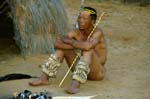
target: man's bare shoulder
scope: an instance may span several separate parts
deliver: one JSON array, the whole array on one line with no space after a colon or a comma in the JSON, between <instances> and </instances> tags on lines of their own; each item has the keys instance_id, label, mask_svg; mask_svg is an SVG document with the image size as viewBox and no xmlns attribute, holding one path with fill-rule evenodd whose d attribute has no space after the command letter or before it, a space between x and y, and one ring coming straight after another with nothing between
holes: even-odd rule
<instances>
[{"instance_id":1,"label":"man's bare shoulder","mask_svg":"<svg viewBox=\"0 0 150 99\"><path fill-rule=\"evenodd\" d=\"M98 37L99 37L103 36L103 32L101 28L96 28L95 32L94 32L93 36Z\"/></svg>"},{"instance_id":2,"label":"man's bare shoulder","mask_svg":"<svg viewBox=\"0 0 150 99\"><path fill-rule=\"evenodd\" d=\"M68 36L72 38L76 36L78 32L78 30L76 29L72 29L68 34Z\"/></svg>"},{"instance_id":3,"label":"man's bare shoulder","mask_svg":"<svg viewBox=\"0 0 150 99\"><path fill-rule=\"evenodd\" d=\"M101 34L103 34L103 32L101 28L97 28L96 31L97 32Z\"/></svg>"}]
</instances>

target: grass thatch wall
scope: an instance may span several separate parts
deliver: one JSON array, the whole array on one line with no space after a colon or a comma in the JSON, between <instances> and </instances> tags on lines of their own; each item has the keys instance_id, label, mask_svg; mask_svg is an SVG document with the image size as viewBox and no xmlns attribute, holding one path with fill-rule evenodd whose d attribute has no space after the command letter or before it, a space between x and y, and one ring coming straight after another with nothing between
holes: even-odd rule
<instances>
[{"instance_id":1,"label":"grass thatch wall","mask_svg":"<svg viewBox=\"0 0 150 99\"><path fill-rule=\"evenodd\" d=\"M9 3L11 7L11 10L15 26L15 36L14 38L16 42L19 46L21 50L22 54L26 55L44 53L51 53L54 49L53 50L53 45L52 43L56 36L60 35L58 34L63 34L67 32L68 31L68 27L66 14L63 7L61 0L10 0Z\"/></svg>"}]
</instances>

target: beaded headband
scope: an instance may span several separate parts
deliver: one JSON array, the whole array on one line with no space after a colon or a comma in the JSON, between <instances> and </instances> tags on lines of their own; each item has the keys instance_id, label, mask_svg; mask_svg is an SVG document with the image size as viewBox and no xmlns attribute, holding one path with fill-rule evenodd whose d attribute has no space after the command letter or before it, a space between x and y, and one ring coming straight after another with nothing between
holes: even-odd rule
<instances>
[{"instance_id":1,"label":"beaded headband","mask_svg":"<svg viewBox=\"0 0 150 99\"><path fill-rule=\"evenodd\" d=\"M92 10L84 8L83 11L88 12L90 14L97 14Z\"/></svg>"}]
</instances>

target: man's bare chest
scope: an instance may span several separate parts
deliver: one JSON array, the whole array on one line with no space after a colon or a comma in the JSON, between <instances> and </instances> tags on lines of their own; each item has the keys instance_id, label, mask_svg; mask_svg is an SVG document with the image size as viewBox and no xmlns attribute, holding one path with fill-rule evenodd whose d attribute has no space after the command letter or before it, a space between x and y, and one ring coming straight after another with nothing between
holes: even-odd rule
<instances>
[{"instance_id":1,"label":"man's bare chest","mask_svg":"<svg viewBox=\"0 0 150 99\"><path fill-rule=\"evenodd\" d=\"M86 36L81 34L79 35L80 34L76 35L75 39L78 41L86 41L88 37L89 36Z\"/></svg>"}]
</instances>

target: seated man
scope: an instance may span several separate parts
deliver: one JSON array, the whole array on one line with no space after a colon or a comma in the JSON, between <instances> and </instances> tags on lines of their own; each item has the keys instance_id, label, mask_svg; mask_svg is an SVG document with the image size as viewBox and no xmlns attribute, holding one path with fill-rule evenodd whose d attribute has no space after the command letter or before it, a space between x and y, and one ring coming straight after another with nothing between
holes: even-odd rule
<instances>
[{"instance_id":1,"label":"seated man","mask_svg":"<svg viewBox=\"0 0 150 99\"><path fill-rule=\"evenodd\" d=\"M105 70L104 66L106 59L106 45L103 33L101 29L99 28L97 28L95 29L93 34L90 39L86 40L93 29L95 22L96 22L97 14L96 10L90 7L84 7L82 11L80 13L78 17L78 24L79 28L77 29L75 29L68 33L68 35L62 38L56 40L54 46L55 44L56 51L53 55L52 53L51 55L46 63L42 65L43 74L36 80L28 83L33 86L46 85L49 83L49 77L53 77L56 75L57 71L61 64L64 58L65 59L66 59L68 66L71 66L72 63L77 54L76 52L77 50L75 49L80 49L81 51L81 56L72 69L73 74L71 84L65 89L67 93L73 94L78 92L80 88L80 84L83 83L84 83L88 80L86 79L93 80L97 80L95 81L101 80L104 78Z\"/></svg>"}]
</instances>

